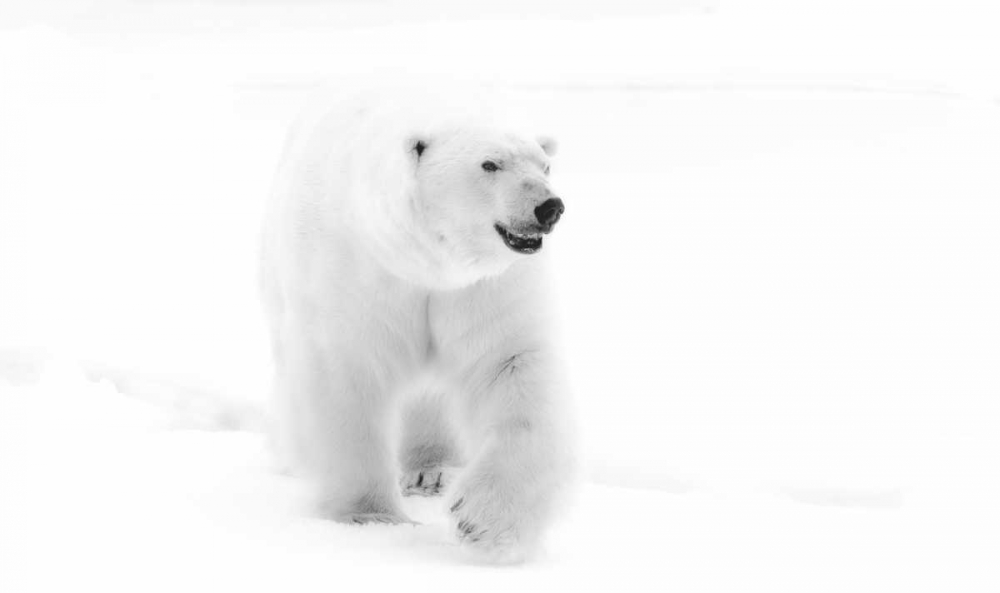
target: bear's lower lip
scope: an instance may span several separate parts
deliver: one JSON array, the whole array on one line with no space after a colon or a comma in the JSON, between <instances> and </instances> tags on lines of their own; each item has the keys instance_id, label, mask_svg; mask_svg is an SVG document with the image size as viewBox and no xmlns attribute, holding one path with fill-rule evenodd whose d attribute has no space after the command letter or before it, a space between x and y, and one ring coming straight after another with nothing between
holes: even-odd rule
<instances>
[{"instance_id":1,"label":"bear's lower lip","mask_svg":"<svg viewBox=\"0 0 1000 593\"><path fill-rule=\"evenodd\" d=\"M507 229L497 223L493 226L505 243L510 249L518 253L525 254L535 253L542 248L542 237L539 235L521 235Z\"/></svg>"}]
</instances>

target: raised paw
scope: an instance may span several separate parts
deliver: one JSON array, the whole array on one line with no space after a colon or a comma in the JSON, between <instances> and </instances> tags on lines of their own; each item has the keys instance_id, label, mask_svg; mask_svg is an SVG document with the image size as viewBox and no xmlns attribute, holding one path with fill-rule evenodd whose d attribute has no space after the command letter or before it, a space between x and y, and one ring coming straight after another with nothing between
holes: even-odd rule
<instances>
[{"instance_id":1,"label":"raised paw","mask_svg":"<svg viewBox=\"0 0 1000 593\"><path fill-rule=\"evenodd\" d=\"M434 469L415 470L404 473L401 482L402 494L405 496L439 496L448 482L448 472L442 468L432 468Z\"/></svg>"},{"instance_id":2,"label":"raised paw","mask_svg":"<svg viewBox=\"0 0 1000 593\"><path fill-rule=\"evenodd\" d=\"M449 509L456 536L460 543L498 560L517 560L512 556L518 553L518 528L516 515L514 509L483 496L481 492L466 492L454 500Z\"/></svg>"}]
</instances>

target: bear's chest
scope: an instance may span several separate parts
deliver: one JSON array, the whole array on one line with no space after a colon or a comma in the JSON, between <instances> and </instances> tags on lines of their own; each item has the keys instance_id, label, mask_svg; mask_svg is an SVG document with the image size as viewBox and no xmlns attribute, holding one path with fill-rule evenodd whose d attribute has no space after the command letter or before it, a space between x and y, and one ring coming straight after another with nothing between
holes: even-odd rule
<instances>
[{"instance_id":1,"label":"bear's chest","mask_svg":"<svg viewBox=\"0 0 1000 593\"><path fill-rule=\"evenodd\" d=\"M533 333L525 330L531 326L531 316L526 303L500 281L478 283L462 290L430 294L427 304L427 325L428 349L434 362L445 367L464 366L494 355L498 352L516 347L516 342Z\"/></svg>"}]
</instances>

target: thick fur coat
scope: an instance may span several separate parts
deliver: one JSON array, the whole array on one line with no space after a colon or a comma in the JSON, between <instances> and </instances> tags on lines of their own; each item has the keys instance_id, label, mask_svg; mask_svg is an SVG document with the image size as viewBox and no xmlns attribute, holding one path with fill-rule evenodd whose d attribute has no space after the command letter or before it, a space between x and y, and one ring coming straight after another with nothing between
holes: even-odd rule
<instances>
[{"instance_id":1,"label":"thick fur coat","mask_svg":"<svg viewBox=\"0 0 1000 593\"><path fill-rule=\"evenodd\" d=\"M556 144L515 124L485 94L425 93L384 88L337 97L305 116L293 129L279 170L263 228L262 286L274 357L275 440L282 464L314 481L318 505L330 517L343 522L408 522L400 504L402 495L445 493L456 535L468 547L502 558L519 558L535 546L551 518L572 475L571 427L551 327L543 235L551 231L563 208L549 180L549 165Z\"/></svg>"}]
</instances>

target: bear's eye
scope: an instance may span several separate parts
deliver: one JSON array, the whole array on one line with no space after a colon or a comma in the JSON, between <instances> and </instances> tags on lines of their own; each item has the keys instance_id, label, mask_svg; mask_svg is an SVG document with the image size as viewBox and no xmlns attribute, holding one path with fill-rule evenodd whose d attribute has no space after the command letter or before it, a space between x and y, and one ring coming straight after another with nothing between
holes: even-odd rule
<instances>
[{"instance_id":1,"label":"bear's eye","mask_svg":"<svg viewBox=\"0 0 1000 593\"><path fill-rule=\"evenodd\" d=\"M501 168L495 162L487 160L482 163L482 169L488 172L494 172L499 170Z\"/></svg>"},{"instance_id":2,"label":"bear's eye","mask_svg":"<svg viewBox=\"0 0 1000 593\"><path fill-rule=\"evenodd\" d=\"M550 165L546 165L544 169L544 173L545 175L549 175L550 171Z\"/></svg>"}]
</instances>

